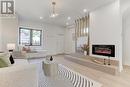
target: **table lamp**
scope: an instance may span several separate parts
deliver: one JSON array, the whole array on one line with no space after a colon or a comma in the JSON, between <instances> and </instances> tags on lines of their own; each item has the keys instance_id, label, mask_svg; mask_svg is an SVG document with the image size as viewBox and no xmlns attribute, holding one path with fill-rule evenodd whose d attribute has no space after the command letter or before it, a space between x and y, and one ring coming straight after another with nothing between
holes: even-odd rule
<instances>
[{"instance_id":1,"label":"table lamp","mask_svg":"<svg viewBox=\"0 0 130 87\"><path fill-rule=\"evenodd\" d=\"M10 52L10 56L9 59L12 65L13 63L14 65L14 60L12 54L12 53L15 48L15 44L13 43L8 43L7 46L8 51Z\"/></svg>"}]
</instances>

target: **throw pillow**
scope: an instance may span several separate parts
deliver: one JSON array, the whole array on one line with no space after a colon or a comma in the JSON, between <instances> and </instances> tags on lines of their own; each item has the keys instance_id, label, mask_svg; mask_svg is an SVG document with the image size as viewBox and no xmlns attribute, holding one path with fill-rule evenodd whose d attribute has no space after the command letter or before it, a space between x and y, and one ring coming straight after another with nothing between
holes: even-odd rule
<instances>
[{"instance_id":1,"label":"throw pillow","mask_svg":"<svg viewBox=\"0 0 130 87\"><path fill-rule=\"evenodd\" d=\"M10 55L6 53L2 53L4 54L0 54L0 59L4 60L8 65L9 66L11 66L10 60L9 59Z\"/></svg>"},{"instance_id":2,"label":"throw pillow","mask_svg":"<svg viewBox=\"0 0 130 87\"><path fill-rule=\"evenodd\" d=\"M0 59L0 68L7 67L8 67L8 65L1 57Z\"/></svg>"},{"instance_id":3,"label":"throw pillow","mask_svg":"<svg viewBox=\"0 0 130 87\"><path fill-rule=\"evenodd\" d=\"M27 47L23 47L22 50L22 51L31 52L31 51L30 47L26 48Z\"/></svg>"}]
</instances>

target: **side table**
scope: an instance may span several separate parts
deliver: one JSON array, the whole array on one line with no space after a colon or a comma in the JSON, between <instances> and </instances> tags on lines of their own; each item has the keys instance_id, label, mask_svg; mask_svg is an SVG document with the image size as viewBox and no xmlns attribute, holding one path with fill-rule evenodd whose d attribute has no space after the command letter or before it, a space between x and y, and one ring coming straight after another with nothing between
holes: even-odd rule
<instances>
[{"instance_id":1,"label":"side table","mask_svg":"<svg viewBox=\"0 0 130 87\"><path fill-rule=\"evenodd\" d=\"M42 65L45 76L54 77L58 75L58 64L53 61L49 61L45 60L42 62Z\"/></svg>"}]
</instances>

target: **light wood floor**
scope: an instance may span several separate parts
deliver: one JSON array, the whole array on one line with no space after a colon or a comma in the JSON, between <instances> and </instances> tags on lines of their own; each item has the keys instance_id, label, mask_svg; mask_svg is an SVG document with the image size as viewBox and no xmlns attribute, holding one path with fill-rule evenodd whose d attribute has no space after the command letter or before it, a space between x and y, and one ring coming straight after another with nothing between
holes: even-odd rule
<instances>
[{"instance_id":1,"label":"light wood floor","mask_svg":"<svg viewBox=\"0 0 130 87\"><path fill-rule=\"evenodd\" d=\"M103 84L103 87L130 87L130 67L125 66L123 71L118 75L115 76L104 73L90 68L77 64L73 62L67 61L69 60L64 59L64 56L62 55L57 55L59 56L54 56L54 60L58 63L62 64L72 69L73 70L78 72L85 76L97 81Z\"/></svg>"}]
</instances>

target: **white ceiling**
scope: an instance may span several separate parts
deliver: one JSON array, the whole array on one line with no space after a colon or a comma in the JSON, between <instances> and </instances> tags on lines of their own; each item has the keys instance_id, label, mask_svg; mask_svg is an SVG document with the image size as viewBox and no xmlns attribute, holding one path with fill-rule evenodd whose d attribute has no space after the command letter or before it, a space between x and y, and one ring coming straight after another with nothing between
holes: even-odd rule
<instances>
[{"instance_id":1,"label":"white ceiling","mask_svg":"<svg viewBox=\"0 0 130 87\"><path fill-rule=\"evenodd\" d=\"M52 10L51 8L51 4L52 0L20 0L15 0L15 6L16 12L19 16L19 18L23 20L27 20L43 22L49 23L56 24L64 26L65 26L67 21L69 24L73 23L75 19L78 19L76 18L86 15L83 13L83 9L87 9L87 10L91 11L97 8L113 1L116 1L114 0L53 0L54 1L55 1L57 5L56 6L56 10L59 15L55 18L50 18L51 10ZM72 19L68 21L67 18L69 15L71 18ZM42 18L44 19L40 20L40 16L44 17Z\"/></svg>"}]
</instances>

